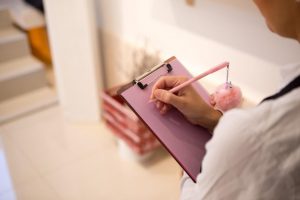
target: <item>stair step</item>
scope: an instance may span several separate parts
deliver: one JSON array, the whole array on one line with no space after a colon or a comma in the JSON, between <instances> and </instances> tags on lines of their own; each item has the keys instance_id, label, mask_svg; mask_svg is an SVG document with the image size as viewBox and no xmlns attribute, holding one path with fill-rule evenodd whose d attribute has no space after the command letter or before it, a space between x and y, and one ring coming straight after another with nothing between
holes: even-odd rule
<instances>
[{"instance_id":1,"label":"stair step","mask_svg":"<svg viewBox=\"0 0 300 200\"><path fill-rule=\"evenodd\" d=\"M5 100L36 89L38 88L45 87L47 84L46 77L43 65L44 64L32 56L27 56L12 60L5 62L0 62L0 102Z\"/></svg>"},{"instance_id":2,"label":"stair step","mask_svg":"<svg viewBox=\"0 0 300 200\"><path fill-rule=\"evenodd\" d=\"M28 93L12 98L6 101L0 102L0 124L10 121L15 119L32 113L48 107L57 104L58 100L56 93L52 88L48 87L45 87L38 89Z\"/></svg>"},{"instance_id":3,"label":"stair step","mask_svg":"<svg viewBox=\"0 0 300 200\"><path fill-rule=\"evenodd\" d=\"M30 51L28 43L26 34L22 32L13 26L2 29L0 29L0 62L6 61L11 59L25 56L30 54Z\"/></svg>"},{"instance_id":4,"label":"stair step","mask_svg":"<svg viewBox=\"0 0 300 200\"><path fill-rule=\"evenodd\" d=\"M12 26L12 20L9 10L5 8L0 8L0 29L6 28Z\"/></svg>"},{"instance_id":5,"label":"stair step","mask_svg":"<svg viewBox=\"0 0 300 200\"><path fill-rule=\"evenodd\" d=\"M22 3L24 4L19 4L18 6L14 8L14 7L10 9L11 17L14 24L15 24L23 30L28 30L33 29L39 27L45 27L46 25L45 18L42 12L37 9L34 7L26 3Z\"/></svg>"}]
</instances>

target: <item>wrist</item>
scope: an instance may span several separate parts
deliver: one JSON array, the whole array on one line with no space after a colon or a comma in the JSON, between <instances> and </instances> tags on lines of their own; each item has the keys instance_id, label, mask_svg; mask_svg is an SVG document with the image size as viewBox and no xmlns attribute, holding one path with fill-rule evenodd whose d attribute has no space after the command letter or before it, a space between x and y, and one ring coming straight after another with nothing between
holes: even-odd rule
<instances>
[{"instance_id":1,"label":"wrist","mask_svg":"<svg viewBox=\"0 0 300 200\"><path fill-rule=\"evenodd\" d=\"M219 120L222 116L223 115L221 111L213 109L212 107L211 110L207 113L209 114L204 115L205 119L202 119L199 123L199 125L203 126L207 129L212 133L217 124L218 124Z\"/></svg>"},{"instance_id":2,"label":"wrist","mask_svg":"<svg viewBox=\"0 0 300 200\"><path fill-rule=\"evenodd\" d=\"M211 124L210 122L208 129L210 132L213 132L215 128L218 123L220 118L222 117L223 113L221 111L213 109L213 112L211 112L210 120Z\"/></svg>"}]
</instances>

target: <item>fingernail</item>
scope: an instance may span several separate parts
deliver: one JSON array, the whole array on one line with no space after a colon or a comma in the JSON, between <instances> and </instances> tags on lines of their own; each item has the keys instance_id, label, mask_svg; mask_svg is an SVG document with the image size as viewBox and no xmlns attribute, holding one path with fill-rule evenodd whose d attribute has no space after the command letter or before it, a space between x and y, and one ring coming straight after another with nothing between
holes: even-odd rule
<instances>
[{"instance_id":1,"label":"fingernail","mask_svg":"<svg viewBox=\"0 0 300 200\"><path fill-rule=\"evenodd\" d=\"M161 109L165 112L167 110L167 106L165 104L164 107Z\"/></svg>"},{"instance_id":2,"label":"fingernail","mask_svg":"<svg viewBox=\"0 0 300 200\"><path fill-rule=\"evenodd\" d=\"M166 114L166 108L165 110L164 108L160 110L161 115L162 114Z\"/></svg>"},{"instance_id":3,"label":"fingernail","mask_svg":"<svg viewBox=\"0 0 300 200\"><path fill-rule=\"evenodd\" d=\"M159 100L156 104L157 109L160 109L162 104Z\"/></svg>"}]
</instances>

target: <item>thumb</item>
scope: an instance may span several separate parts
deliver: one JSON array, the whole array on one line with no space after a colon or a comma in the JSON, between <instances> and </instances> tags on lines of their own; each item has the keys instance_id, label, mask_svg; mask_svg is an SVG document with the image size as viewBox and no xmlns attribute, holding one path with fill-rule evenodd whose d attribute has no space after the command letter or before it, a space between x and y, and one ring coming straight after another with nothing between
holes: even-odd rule
<instances>
[{"instance_id":1,"label":"thumb","mask_svg":"<svg viewBox=\"0 0 300 200\"><path fill-rule=\"evenodd\" d=\"M167 104L170 104L178 108L182 103L179 97L168 91L160 89L156 89L154 92L154 95L156 99L161 101Z\"/></svg>"}]
</instances>

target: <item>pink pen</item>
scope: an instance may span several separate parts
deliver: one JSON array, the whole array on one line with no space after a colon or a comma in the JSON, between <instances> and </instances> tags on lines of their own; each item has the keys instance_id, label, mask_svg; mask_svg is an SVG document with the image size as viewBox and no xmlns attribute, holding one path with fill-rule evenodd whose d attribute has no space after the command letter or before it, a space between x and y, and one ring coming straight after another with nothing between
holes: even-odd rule
<instances>
[{"instance_id":1,"label":"pink pen","mask_svg":"<svg viewBox=\"0 0 300 200\"><path fill-rule=\"evenodd\" d=\"M225 67L228 67L229 66L229 62L225 62L223 63L222 63L201 74L190 79L179 85L175 87L170 90L169 91L169 92L174 93L185 87L202 78L219 70Z\"/></svg>"},{"instance_id":2,"label":"pink pen","mask_svg":"<svg viewBox=\"0 0 300 200\"><path fill-rule=\"evenodd\" d=\"M169 91L169 92L174 93L187 86L202 78L219 70L226 67L229 67L229 62L224 62L212 68L201 74L190 79L175 87L170 90ZM150 100L149 103L156 101L154 100ZM228 82L228 77L226 77L227 79L226 81Z\"/></svg>"}]
</instances>

